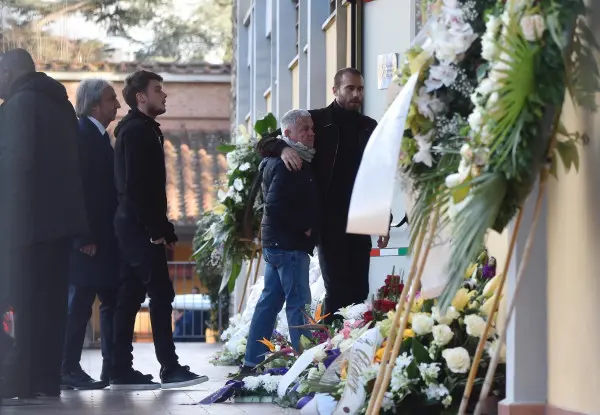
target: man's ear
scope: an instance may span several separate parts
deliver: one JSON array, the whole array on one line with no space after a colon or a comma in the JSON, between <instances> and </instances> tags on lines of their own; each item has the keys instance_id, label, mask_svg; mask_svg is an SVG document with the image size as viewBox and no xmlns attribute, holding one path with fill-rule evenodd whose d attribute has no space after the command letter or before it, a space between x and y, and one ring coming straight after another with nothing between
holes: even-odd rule
<instances>
[{"instance_id":1,"label":"man's ear","mask_svg":"<svg viewBox=\"0 0 600 415\"><path fill-rule=\"evenodd\" d=\"M291 130L289 129L285 129L283 132L283 136L288 137L289 137L289 136L291 132Z\"/></svg>"},{"instance_id":2,"label":"man's ear","mask_svg":"<svg viewBox=\"0 0 600 415\"><path fill-rule=\"evenodd\" d=\"M332 87L332 91L334 96L337 97L338 93L338 90L340 90L336 87Z\"/></svg>"}]
</instances>

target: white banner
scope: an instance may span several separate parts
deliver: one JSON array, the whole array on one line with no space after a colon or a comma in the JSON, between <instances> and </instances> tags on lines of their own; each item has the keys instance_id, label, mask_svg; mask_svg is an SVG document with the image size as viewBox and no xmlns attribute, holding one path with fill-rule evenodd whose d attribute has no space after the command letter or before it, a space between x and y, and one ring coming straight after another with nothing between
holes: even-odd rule
<instances>
[{"instance_id":1,"label":"white banner","mask_svg":"<svg viewBox=\"0 0 600 415\"><path fill-rule=\"evenodd\" d=\"M333 414L336 415L357 414L364 405L366 398L366 391L362 379L365 370L370 369L377 350L383 340L379 328L372 328L365 333L353 344L350 356L345 388Z\"/></svg>"},{"instance_id":2,"label":"white banner","mask_svg":"<svg viewBox=\"0 0 600 415\"><path fill-rule=\"evenodd\" d=\"M347 233L373 235L387 235L389 228L389 221L401 146L405 123L410 107L413 94L419 76L418 72L410 77L410 78L385 114L370 138L364 153L355 182L350 205L347 229Z\"/></svg>"},{"instance_id":3,"label":"white banner","mask_svg":"<svg viewBox=\"0 0 600 415\"><path fill-rule=\"evenodd\" d=\"M447 271L447 266L451 257L450 232L447 226L442 228L438 226L434 241L425 264L422 275L420 296L425 299L429 299L437 297L441 294L448 282L449 278ZM412 215L411 214L415 203L415 199L414 195L410 193L405 193L405 204L408 214L409 224ZM424 247L421 252L423 252L426 245L428 242L429 230L428 228L424 242ZM411 186L406 186L407 190Z\"/></svg>"},{"instance_id":4,"label":"white banner","mask_svg":"<svg viewBox=\"0 0 600 415\"><path fill-rule=\"evenodd\" d=\"M278 395L281 399L286 393L288 388L313 361L315 354L319 351L323 350L326 345L323 343L312 348L304 352L296 361L286 374L282 377L278 386Z\"/></svg>"}]
</instances>

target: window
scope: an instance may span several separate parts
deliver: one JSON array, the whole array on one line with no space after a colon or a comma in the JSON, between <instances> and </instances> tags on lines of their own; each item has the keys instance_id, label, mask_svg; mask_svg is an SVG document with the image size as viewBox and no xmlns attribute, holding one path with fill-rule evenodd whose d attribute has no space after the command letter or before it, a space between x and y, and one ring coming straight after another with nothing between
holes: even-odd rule
<instances>
[{"instance_id":1,"label":"window","mask_svg":"<svg viewBox=\"0 0 600 415\"><path fill-rule=\"evenodd\" d=\"M296 16L295 20L296 40L296 54L299 54L300 36L300 17L299 0L292 0L295 4L295 10Z\"/></svg>"},{"instance_id":2,"label":"window","mask_svg":"<svg viewBox=\"0 0 600 415\"><path fill-rule=\"evenodd\" d=\"M272 14L273 4L272 0L267 0L266 3L266 16L265 18L266 32L265 34L267 38L270 38L272 30Z\"/></svg>"}]
</instances>

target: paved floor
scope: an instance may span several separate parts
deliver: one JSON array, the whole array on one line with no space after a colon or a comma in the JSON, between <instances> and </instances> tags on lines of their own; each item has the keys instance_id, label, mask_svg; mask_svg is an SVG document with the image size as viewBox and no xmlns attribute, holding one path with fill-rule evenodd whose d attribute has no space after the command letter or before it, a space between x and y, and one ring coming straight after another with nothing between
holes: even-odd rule
<instances>
[{"instance_id":1,"label":"paved floor","mask_svg":"<svg viewBox=\"0 0 600 415\"><path fill-rule=\"evenodd\" d=\"M177 343L177 350L182 364L189 365L194 372L209 376L210 381L197 386L178 390L134 392L113 392L109 390L84 392L64 391L60 400L33 405L0 407L0 414L5 415L44 415L48 414L73 415L156 415L160 414L179 415L205 415L209 414L230 415L261 414L259 415L295 414L300 411L281 408L273 404L240 404L224 403L207 406L194 404L224 385L227 374L237 369L232 367L216 367L208 363L210 356L219 349L219 345L209 345L202 343ZM135 344L134 359L135 368L145 373L151 373L157 380L160 367L155 359L152 343ZM98 378L101 370L101 359L99 350L84 351L82 366L93 377Z\"/></svg>"}]
</instances>

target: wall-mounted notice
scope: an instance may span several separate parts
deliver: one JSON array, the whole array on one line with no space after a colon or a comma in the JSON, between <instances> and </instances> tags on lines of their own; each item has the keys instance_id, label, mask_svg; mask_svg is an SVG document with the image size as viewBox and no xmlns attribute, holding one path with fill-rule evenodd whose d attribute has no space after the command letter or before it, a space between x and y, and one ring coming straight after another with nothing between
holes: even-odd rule
<instances>
[{"instance_id":1,"label":"wall-mounted notice","mask_svg":"<svg viewBox=\"0 0 600 415\"><path fill-rule=\"evenodd\" d=\"M378 77L378 89L383 90L387 89L390 85L392 81L398 67L398 60L399 58L397 53L390 53L386 54L378 55L377 65L378 65L377 71Z\"/></svg>"}]
</instances>

